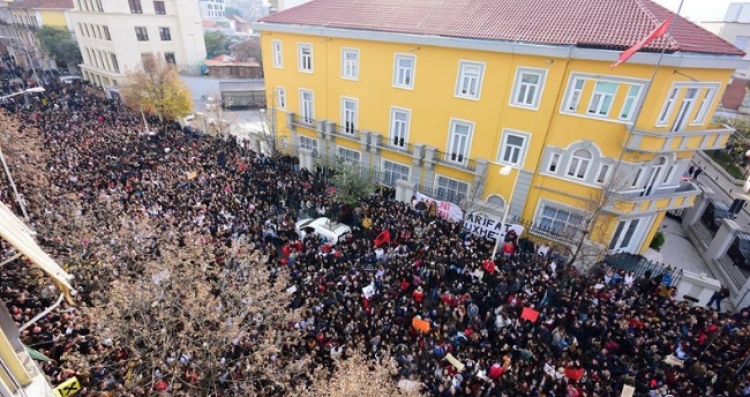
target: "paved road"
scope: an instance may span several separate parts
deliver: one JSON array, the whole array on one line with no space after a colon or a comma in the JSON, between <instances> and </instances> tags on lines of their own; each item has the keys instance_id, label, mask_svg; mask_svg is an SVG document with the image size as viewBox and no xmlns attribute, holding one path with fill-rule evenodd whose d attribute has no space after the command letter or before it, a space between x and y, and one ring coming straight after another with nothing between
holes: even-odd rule
<instances>
[{"instance_id":1,"label":"paved road","mask_svg":"<svg viewBox=\"0 0 750 397\"><path fill-rule=\"evenodd\" d=\"M724 202L728 205L732 203L736 194L744 194L741 186L737 186L722 174L711 164L698 155L694 155L693 162L701 166L704 170L703 174L698 177L697 183L702 186L706 186L714 191L716 199ZM750 203L748 203L738 215L736 222L741 229L746 231L750 230L750 210L749 212Z\"/></svg>"}]
</instances>

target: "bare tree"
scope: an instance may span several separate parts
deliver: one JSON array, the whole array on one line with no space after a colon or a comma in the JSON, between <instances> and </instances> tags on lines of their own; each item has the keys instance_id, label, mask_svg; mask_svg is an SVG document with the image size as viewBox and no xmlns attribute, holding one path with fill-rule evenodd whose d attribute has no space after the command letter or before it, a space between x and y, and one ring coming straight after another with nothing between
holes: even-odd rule
<instances>
[{"instance_id":1,"label":"bare tree","mask_svg":"<svg viewBox=\"0 0 750 397\"><path fill-rule=\"evenodd\" d=\"M259 64L262 78L263 63L261 45L260 37L252 37L244 41L231 45L229 48L236 57L239 62L247 62L253 60Z\"/></svg>"},{"instance_id":2,"label":"bare tree","mask_svg":"<svg viewBox=\"0 0 750 397\"><path fill-rule=\"evenodd\" d=\"M238 121L238 116L234 113L226 110L221 100L221 93L213 93L207 97L203 117L203 123L202 127L206 133L217 135L225 138L230 135L232 126Z\"/></svg>"}]
</instances>

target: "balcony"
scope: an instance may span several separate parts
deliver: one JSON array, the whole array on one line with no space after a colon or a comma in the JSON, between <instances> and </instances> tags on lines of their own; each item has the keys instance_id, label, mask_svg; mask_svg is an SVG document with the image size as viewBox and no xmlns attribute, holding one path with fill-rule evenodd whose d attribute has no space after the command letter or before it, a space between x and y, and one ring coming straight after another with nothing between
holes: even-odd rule
<instances>
[{"instance_id":1,"label":"balcony","mask_svg":"<svg viewBox=\"0 0 750 397\"><path fill-rule=\"evenodd\" d=\"M476 167L476 161L462 154L450 153L443 152L439 151L435 151L435 159L437 162L447 166L449 166L463 170L475 171Z\"/></svg>"},{"instance_id":2,"label":"balcony","mask_svg":"<svg viewBox=\"0 0 750 397\"><path fill-rule=\"evenodd\" d=\"M316 129L318 124L317 120L312 118L304 117L298 114L291 114L291 125L298 126L312 129Z\"/></svg>"},{"instance_id":3,"label":"balcony","mask_svg":"<svg viewBox=\"0 0 750 397\"><path fill-rule=\"evenodd\" d=\"M655 188L651 192L643 189L631 190L615 193L615 195L607 206L607 210L616 213L651 212L670 210L692 206L694 200L702 191L697 185L689 181L683 181L679 186L675 186L662 188Z\"/></svg>"},{"instance_id":4,"label":"balcony","mask_svg":"<svg viewBox=\"0 0 750 397\"><path fill-rule=\"evenodd\" d=\"M375 143L378 148L382 150L388 150L393 151L398 153L409 154L414 153L414 148L411 143L405 142L404 138L394 137L383 137L378 140L377 139Z\"/></svg>"},{"instance_id":5,"label":"balcony","mask_svg":"<svg viewBox=\"0 0 750 397\"><path fill-rule=\"evenodd\" d=\"M685 130L673 132L645 130L636 128L630 137L626 136L623 142L623 146L626 150L630 150L656 154L670 152L689 152L701 150L706 150L723 149L728 138L735 131L732 127L721 124L710 124L708 129L685 131Z\"/></svg>"},{"instance_id":6,"label":"balcony","mask_svg":"<svg viewBox=\"0 0 750 397\"><path fill-rule=\"evenodd\" d=\"M341 126L334 123L330 123L331 125L330 132L335 136L358 142L360 142L361 138L361 133L354 126L350 124L345 126Z\"/></svg>"}]
</instances>

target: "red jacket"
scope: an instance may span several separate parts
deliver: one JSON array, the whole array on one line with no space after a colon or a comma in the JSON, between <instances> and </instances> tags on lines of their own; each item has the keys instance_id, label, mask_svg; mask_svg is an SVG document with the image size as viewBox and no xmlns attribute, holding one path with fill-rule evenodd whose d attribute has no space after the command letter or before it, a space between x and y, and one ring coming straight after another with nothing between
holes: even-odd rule
<instances>
[{"instance_id":1,"label":"red jacket","mask_svg":"<svg viewBox=\"0 0 750 397\"><path fill-rule=\"evenodd\" d=\"M424 297L424 293L420 290L418 289L414 291L413 296L413 297L417 303L421 303Z\"/></svg>"}]
</instances>

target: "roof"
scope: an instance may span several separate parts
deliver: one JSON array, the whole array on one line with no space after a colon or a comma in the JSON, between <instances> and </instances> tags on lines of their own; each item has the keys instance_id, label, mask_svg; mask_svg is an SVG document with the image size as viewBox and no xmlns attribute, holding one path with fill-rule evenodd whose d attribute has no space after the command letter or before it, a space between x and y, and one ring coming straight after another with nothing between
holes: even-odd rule
<instances>
[{"instance_id":1,"label":"roof","mask_svg":"<svg viewBox=\"0 0 750 397\"><path fill-rule=\"evenodd\" d=\"M645 37L672 13L668 10L650 0L477 0L469 2L459 2L448 0L315 0L265 17L259 21L266 23L301 25L343 29L376 31L420 35L493 40L512 42L621 50L634 44ZM743 56L743 52L730 43L679 16L675 20L671 34L658 39L646 46L644 50L659 51L667 44L669 52L686 52Z\"/></svg>"},{"instance_id":2,"label":"roof","mask_svg":"<svg viewBox=\"0 0 750 397\"><path fill-rule=\"evenodd\" d=\"M9 3L7 7L11 8L39 9L74 9L73 0L21 0L21 1Z\"/></svg>"},{"instance_id":3,"label":"roof","mask_svg":"<svg viewBox=\"0 0 750 397\"><path fill-rule=\"evenodd\" d=\"M233 20L238 23L244 24L247 23L244 19L236 15L232 14L228 16L225 18L232 20Z\"/></svg>"}]
</instances>

